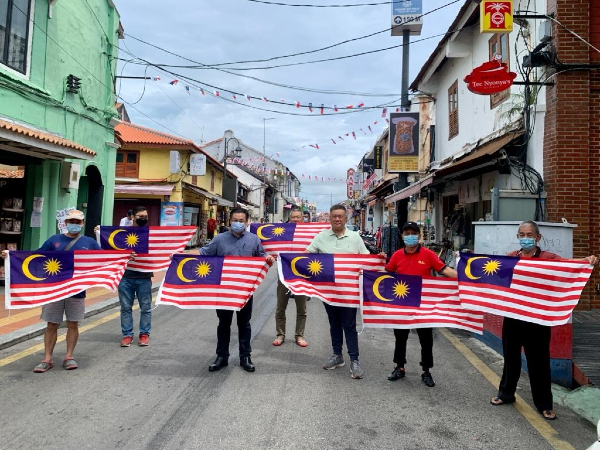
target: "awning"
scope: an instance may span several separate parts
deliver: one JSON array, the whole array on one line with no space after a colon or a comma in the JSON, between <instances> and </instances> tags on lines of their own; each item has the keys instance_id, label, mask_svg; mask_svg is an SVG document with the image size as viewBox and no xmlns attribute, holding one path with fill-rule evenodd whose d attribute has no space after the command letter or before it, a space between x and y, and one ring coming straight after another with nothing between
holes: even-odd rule
<instances>
[{"instance_id":1,"label":"awning","mask_svg":"<svg viewBox=\"0 0 600 450\"><path fill-rule=\"evenodd\" d=\"M518 130L518 131L508 134L479 146L466 156L455 160L439 168L434 172L436 178L451 174L474 167L481 163L492 159L492 156L506 146L524 134L524 130Z\"/></svg>"},{"instance_id":2,"label":"awning","mask_svg":"<svg viewBox=\"0 0 600 450\"><path fill-rule=\"evenodd\" d=\"M295 200L292 198L287 196L282 193L281 195L284 200L289 204L293 205L294 207L297 204Z\"/></svg>"},{"instance_id":3,"label":"awning","mask_svg":"<svg viewBox=\"0 0 600 450\"><path fill-rule=\"evenodd\" d=\"M183 183L183 188L189 190L205 197L216 201L218 205L228 207L233 207L234 203L219 196L211 193L203 189L193 185L187 183Z\"/></svg>"},{"instance_id":4,"label":"awning","mask_svg":"<svg viewBox=\"0 0 600 450\"><path fill-rule=\"evenodd\" d=\"M120 194L153 195L166 196L171 195L173 190L174 186L169 184L147 185L139 184L116 184L115 187L114 192Z\"/></svg>"},{"instance_id":5,"label":"awning","mask_svg":"<svg viewBox=\"0 0 600 450\"><path fill-rule=\"evenodd\" d=\"M3 150L42 159L50 159L63 160L67 158L89 160L93 160L96 155L96 152L72 141L49 133L6 120L0 119L0 150Z\"/></svg>"},{"instance_id":6,"label":"awning","mask_svg":"<svg viewBox=\"0 0 600 450\"><path fill-rule=\"evenodd\" d=\"M384 195L387 190L391 190L393 189L393 185L392 180L387 180L382 183L370 191L369 190L369 195L373 195L378 197Z\"/></svg>"},{"instance_id":7,"label":"awning","mask_svg":"<svg viewBox=\"0 0 600 450\"><path fill-rule=\"evenodd\" d=\"M251 205L245 203L238 200L237 202L237 206L247 210L248 210L255 208Z\"/></svg>"},{"instance_id":8,"label":"awning","mask_svg":"<svg viewBox=\"0 0 600 450\"><path fill-rule=\"evenodd\" d=\"M422 188L423 188L429 185L433 182L433 174L428 176L405 188L400 191L393 194L385 198L385 203L387 204L391 203L407 198L420 192Z\"/></svg>"}]
</instances>

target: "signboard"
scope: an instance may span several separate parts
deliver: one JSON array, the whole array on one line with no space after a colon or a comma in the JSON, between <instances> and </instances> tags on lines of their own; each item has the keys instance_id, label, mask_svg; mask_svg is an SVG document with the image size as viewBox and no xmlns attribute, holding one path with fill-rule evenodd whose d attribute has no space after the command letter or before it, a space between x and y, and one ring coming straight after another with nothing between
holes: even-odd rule
<instances>
[{"instance_id":1,"label":"signboard","mask_svg":"<svg viewBox=\"0 0 600 450\"><path fill-rule=\"evenodd\" d=\"M486 95L496 94L510 88L517 74L508 70L508 65L498 60L492 60L477 67L468 75L463 79L467 84L468 89L475 94Z\"/></svg>"},{"instance_id":2,"label":"signboard","mask_svg":"<svg viewBox=\"0 0 600 450\"><path fill-rule=\"evenodd\" d=\"M356 193L359 193L360 189L360 174L359 172L355 172L353 175L353 189L355 193L355 199L356 197Z\"/></svg>"},{"instance_id":3,"label":"signboard","mask_svg":"<svg viewBox=\"0 0 600 450\"><path fill-rule=\"evenodd\" d=\"M181 165L180 164L180 155L179 151L170 151L170 173L173 174L179 174L180 172Z\"/></svg>"},{"instance_id":4,"label":"signboard","mask_svg":"<svg viewBox=\"0 0 600 450\"><path fill-rule=\"evenodd\" d=\"M363 162L363 172L367 174L371 174L374 170L374 161L371 157L370 159L364 159Z\"/></svg>"},{"instance_id":5,"label":"signboard","mask_svg":"<svg viewBox=\"0 0 600 450\"><path fill-rule=\"evenodd\" d=\"M480 4L480 33L510 33L513 29L513 7L512 0L504 0L498 1L482 0Z\"/></svg>"},{"instance_id":6,"label":"signboard","mask_svg":"<svg viewBox=\"0 0 600 450\"><path fill-rule=\"evenodd\" d=\"M390 121L388 165L388 173L413 172L418 172L419 150L419 113L414 113L407 112L403 113L394 113L390 114Z\"/></svg>"},{"instance_id":7,"label":"signboard","mask_svg":"<svg viewBox=\"0 0 600 450\"><path fill-rule=\"evenodd\" d=\"M190 157L190 175L195 176L204 176L206 173L206 155L202 154L192 154Z\"/></svg>"},{"instance_id":8,"label":"signboard","mask_svg":"<svg viewBox=\"0 0 600 450\"><path fill-rule=\"evenodd\" d=\"M423 12L422 5L422 0L393 0L392 5L392 23L391 36L402 36L403 30L408 29L411 35L420 35L423 24L422 16Z\"/></svg>"},{"instance_id":9,"label":"signboard","mask_svg":"<svg viewBox=\"0 0 600 450\"><path fill-rule=\"evenodd\" d=\"M351 168L347 170L347 198L350 199L354 198L354 179L353 174L354 176L355 170Z\"/></svg>"},{"instance_id":10,"label":"signboard","mask_svg":"<svg viewBox=\"0 0 600 450\"><path fill-rule=\"evenodd\" d=\"M161 202L161 207L160 226L181 226L183 223L183 202Z\"/></svg>"},{"instance_id":11,"label":"signboard","mask_svg":"<svg viewBox=\"0 0 600 450\"><path fill-rule=\"evenodd\" d=\"M375 146L374 153L374 168L377 169L382 169L383 151L383 146Z\"/></svg>"}]
</instances>

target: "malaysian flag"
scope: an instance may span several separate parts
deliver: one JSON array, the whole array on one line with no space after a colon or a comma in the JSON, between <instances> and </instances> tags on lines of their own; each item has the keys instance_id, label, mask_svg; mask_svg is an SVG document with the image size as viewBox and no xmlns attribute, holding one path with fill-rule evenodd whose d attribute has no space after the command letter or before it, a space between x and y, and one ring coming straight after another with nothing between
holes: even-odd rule
<instances>
[{"instance_id":1,"label":"malaysian flag","mask_svg":"<svg viewBox=\"0 0 600 450\"><path fill-rule=\"evenodd\" d=\"M585 261L563 260L545 260L537 258L525 258L491 255L462 254L457 269L459 280L459 293L461 304L471 309L549 326L560 325L567 323L574 308L578 303L582 291L594 268Z\"/></svg>"},{"instance_id":2,"label":"malaysian flag","mask_svg":"<svg viewBox=\"0 0 600 450\"><path fill-rule=\"evenodd\" d=\"M458 293L458 283L456 279L436 277L425 277L382 272L364 271L361 281L361 311L365 327L384 328L425 328L440 327L457 328L483 334L483 314L477 311L465 309L460 303Z\"/></svg>"},{"instance_id":3,"label":"malaysian flag","mask_svg":"<svg viewBox=\"0 0 600 450\"><path fill-rule=\"evenodd\" d=\"M99 243L103 249L120 250L127 250L136 252L137 256L127 264L127 270L150 272L167 270L170 264L170 255L182 252L197 229L193 226L167 226L133 227L114 227L100 226Z\"/></svg>"},{"instance_id":4,"label":"malaysian flag","mask_svg":"<svg viewBox=\"0 0 600 450\"><path fill-rule=\"evenodd\" d=\"M246 303L264 278L270 265L263 257L205 256L197 255L175 254L159 290L156 303L173 305L185 309L225 309L239 311Z\"/></svg>"},{"instance_id":5,"label":"malaysian flag","mask_svg":"<svg viewBox=\"0 0 600 450\"><path fill-rule=\"evenodd\" d=\"M330 223L316 222L310 223L280 223L270 224L252 223L250 226L250 232L257 235L260 239L263 247L266 252L273 255L282 252L304 252L308 246L316 235L321 231L331 227Z\"/></svg>"},{"instance_id":6,"label":"malaysian flag","mask_svg":"<svg viewBox=\"0 0 600 450\"><path fill-rule=\"evenodd\" d=\"M360 303L359 274L360 270L384 270L385 259L377 255L340 254L300 253L281 253L278 258L278 265L280 280L294 294L317 297L331 305L358 308Z\"/></svg>"},{"instance_id":7,"label":"malaysian flag","mask_svg":"<svg viewBox=\"0 0 600 450\"><path fill-rule=\"evenodd\" d=\"M39 306L70 297L91 287L104 287L114 291L119 284L130 256L128 253L113 251L99 251L77 250L75 251L10 251L5 261L6 284L5 305L6 309L19 309Z\"/></svg>"}]
</instances>

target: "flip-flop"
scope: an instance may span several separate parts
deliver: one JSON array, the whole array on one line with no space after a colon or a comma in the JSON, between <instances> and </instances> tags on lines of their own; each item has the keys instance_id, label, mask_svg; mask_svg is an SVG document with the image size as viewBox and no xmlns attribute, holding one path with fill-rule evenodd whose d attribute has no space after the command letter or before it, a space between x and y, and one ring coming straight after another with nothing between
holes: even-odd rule
<instances>
[{"instance_id":1,"label":"flip-flop","mask_svg":"<svg viewBox=\"0 0 600 450\"><path fill-rule=\"evenodd\" d=\"M63 362L63 368L67 370L74 370L78 368L78 365L75 359L71 358L67 359L66 358Z\"/></svg>"},{"instance_id":2,"label":"flip-flop","mask_svg":"<svg viewBox=\"0 0 600 450\"><path fill-rule=\"evenodd\" d=\"M490 403L491 404L495 406L497 406L514 403L516 401L514 400L506 401L496 396L496 397L491 398Z\"/></svg>"},{"instance_id":3,"label":"flip-flop","mask_svg":"<svg viewBox=\"0 0 600 450\"><path fill-rule=\"evenodd\" d=\"M44 373L51 369L54 366L52 361L42 361L34 368L33 372L36 373Z\"/></svg>"},{"instance_id":4,"label":"flip-flop","mask_svg":"<svg viewBox=\"0 0 600 450\"><path fill-rule=\"evenodd\" d=\"M556 420L557 417L555 413L551 410L543 410L541 413L544 418L545 419L550 421L551 420Z\"/></svg>"}]
</instances>

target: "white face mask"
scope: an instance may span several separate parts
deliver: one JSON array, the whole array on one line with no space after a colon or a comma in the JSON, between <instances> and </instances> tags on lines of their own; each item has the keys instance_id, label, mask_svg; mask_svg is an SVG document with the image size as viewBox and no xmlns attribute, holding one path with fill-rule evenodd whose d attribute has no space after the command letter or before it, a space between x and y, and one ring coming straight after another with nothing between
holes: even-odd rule
<instances>
[{"instance_id":1,"label":"white face mask","mask_svg":"<svg viewBox=\"0 0 600 450\"><path fill-rule=\"evenodd\" d=\"M303 223L304 221L305 223L309 222L309 219L306 217L304 217L303 219Z\"/></svg>"},{"instance_id":2,"label":"white face mask","mask_svg":"<svg viewBox=\"0 0 600 450\"><path fill-rule=\"evenodd\" d=\"M233 232L240 233L245 230L245 224L242 222L232 222L231 225L231 229Z\"/></svg>"}]
</instances>

